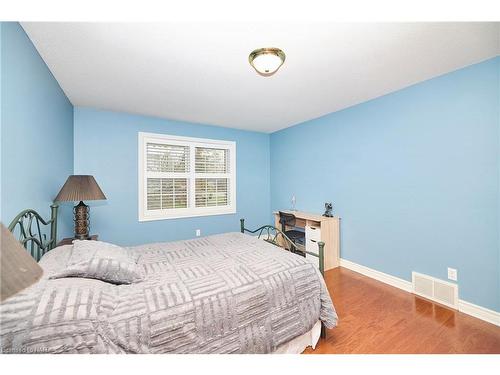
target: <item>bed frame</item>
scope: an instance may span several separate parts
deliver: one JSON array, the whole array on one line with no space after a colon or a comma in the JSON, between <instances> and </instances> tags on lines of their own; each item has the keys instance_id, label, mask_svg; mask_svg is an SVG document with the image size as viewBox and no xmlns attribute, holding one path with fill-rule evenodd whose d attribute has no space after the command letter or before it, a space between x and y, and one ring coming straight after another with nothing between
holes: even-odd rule
<instances>
[{"instance_id":1,"label":"bed frame","mask_svg":"<svg viewBox=\"0 0 500 375\"><path fill-rule=\"evenodd\" d=\"M240 227L241 233L247 232L253 234L257 234L257 238L262 239L267 242L285 249L299 255L305 256L307 254L319 258L319 268L320 272L324 277L324 249L325 243L320 241L318 244L319 250L317 254L300 248L288 237L279 229L270 225L265 225L255 230L250 230L245 228L244 219L240 219Z\"/></svg>"},{"instance_id":2,"label":"bed frame","mask_svg":"<svg viewBox=\"0 0 500 375\"><path fill-rule=\"evenodd\" d=\"M27 209L22 211L13 219L8 228L36 261L39 261L44 254L55 247L57 243L57 221L58 205L54 203L51 207L51 220L44 220L39 213L32 209ZM42 228L47 226L50 226L49 230L42 230ZM48 240L46 232L49 232L50 237Z\"/></svg>"}]
</instances>

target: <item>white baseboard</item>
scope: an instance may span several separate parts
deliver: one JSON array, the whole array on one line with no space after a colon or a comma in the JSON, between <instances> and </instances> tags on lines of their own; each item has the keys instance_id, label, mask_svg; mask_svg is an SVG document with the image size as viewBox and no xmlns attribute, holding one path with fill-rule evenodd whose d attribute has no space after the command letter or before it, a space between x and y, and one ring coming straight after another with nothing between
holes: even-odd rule
<instances>
[{"instance_id":1,"label":"white baseboard","mask_svg":"<svg viewBox=\"0 0 500 375\"><path fill-rule=\"evenodd\" d=\"M340 259L340 266L346 268L382 282L408 292L412 292L413 288L411 282L402 279L376 270L372 269L344 259Z\"/></svg>"},{"instance_id":2,"label":"white baseboard","mask_svg":"<svg viewBox=\"0 0 500 375\"><path fill-rule=\"evenodd\" d=\"M500 313L480 306L471 303L463 300L459 300L459 308L458 306L459 311L472 316L493 324L500 326Z\"/></svg>"},{"instance_id":3,"label":"white baseboard","mask_svg":"<svg viewBox=\"0 0 500 375\"><path fill-rule=\"evenodd\" d=\"M384 283L408 292L413 293L413 287L411 282L358 264L345 259L340 259L340 266L351 270ZM464 313L493 324L500 326L500 313L471 303L463 300L459 300L458 307L458 311Z\"/></svg>"}]
</instances>

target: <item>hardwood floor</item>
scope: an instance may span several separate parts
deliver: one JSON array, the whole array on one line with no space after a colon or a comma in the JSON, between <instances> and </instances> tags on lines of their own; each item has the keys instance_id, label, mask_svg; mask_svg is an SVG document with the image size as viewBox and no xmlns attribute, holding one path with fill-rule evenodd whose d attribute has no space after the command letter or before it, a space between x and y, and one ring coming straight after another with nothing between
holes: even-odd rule
<instances>
[{"instance_id":1,"label":"hardwood floor","mask_svg":"<svg viewBox=\"0 0 500 375\"><path fill-rule=\"evenodd\" d=\"M339 317L339 326L328 331L326 339L321 339L314 351L309 348L304 353L320 354L325 353L457 353L500 353L500 327L494 325L442 306L372 279L344 268L339 267L326 273L325 279Z\"/></svg>"}]
</instances>

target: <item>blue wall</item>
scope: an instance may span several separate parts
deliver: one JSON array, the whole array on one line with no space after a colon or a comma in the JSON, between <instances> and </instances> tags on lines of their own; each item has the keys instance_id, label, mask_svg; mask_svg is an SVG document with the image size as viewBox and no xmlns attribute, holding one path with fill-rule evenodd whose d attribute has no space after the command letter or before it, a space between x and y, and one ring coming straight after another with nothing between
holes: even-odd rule
<instances>
[{"instance_id":1,"label":"blue wall","mask_svg":"<svg viewBox=\"0 0 500 375\"><path fill-rule=\"evenodd\" d=\"M460 298L500 312L499 237L499 57L424 82L380 98L271 134L271 209L288 208L291 195L296 194L298 209L320 213L324 201L333 201L335 213L342 218L341 238L343 258L410 281L412 270L447 280L447 266L458 269Z\"/></svg>"},{"instance_id":2,"label":"blue wall","mask_svg":"<svg viewBox=\"0 0 500 375\"><path fill-rule=\"evenodd\" d=\"M26 208L33 208L46 217L50 217L50 205L68 176L73 172L73 107L19 24L4 22L0 24L1 30L1 178L0 220L7 225L18 212ZM71 210L66 207L62 210L59 231L59 237L72 234L71 219Z\"/></svg>"},{"instance_id":3,"label":"blue wall","mask_svg":"<svg viewBox=\"0 0 500 375\"><path fill-rule=\"evenodd\" d=\"M124 245L129 245L160 241L167 241L195 237L195 229L201 229L203 235L239 230L239 217L246 217L249 228L268 222L270 209L270 190L269 161L270 151L268 134L174 121L142 116L75 107L74 112L74 169L76 174L93 174L108 199L105 203L90 202L91 210L91 232L99 234L102 240ZM144 222L138 222L138 135L139 131L236 141L237 155L237 214Z\"/></svg>"},{"instance_id":4,"label":"blue wall","mask_svg":"<svg viewBox=\"0 0 500 375\"><path fill-rule=\"evenodd\" d=\"M271 221L270 209L288 208L291 195L296 194L298 209L321 213L324 201L333 201L336 214L342 217L342 258L409 280L413 270L445 279L447 266L458 268L459 274L460 298L500 312L500 118L500 57L477 64L382 97L281 131L271 135L84 108L73 108L19 24L1 22L0 33L1 168L0 219L7 224L22 208L33 207L48 216L50 204L69 174L93 174L109 199L105 202L90 202L92 230L104 240L126 245L194 237L195 229L202 229L202 235L239 230L239 217L246 217L250 228ZM237 214L139 223L137 211L137 135L141 131L237 141ZM71 204L64 204L60 221L60 237L72 234Z\"/></svg>"}]
</instances>

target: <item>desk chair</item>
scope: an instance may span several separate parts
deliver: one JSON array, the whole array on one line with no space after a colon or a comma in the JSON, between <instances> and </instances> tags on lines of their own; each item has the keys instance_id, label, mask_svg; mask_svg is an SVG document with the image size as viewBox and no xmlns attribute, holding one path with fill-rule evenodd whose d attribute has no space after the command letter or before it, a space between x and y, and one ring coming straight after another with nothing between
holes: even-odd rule
<instances>
[{"instance_id":1,"label":"desk chair","mask_svg":"<svg viewBox=\"0 0 500 375\"><path fill-rule=\"evenodd\" d=\"M280 211L279 214L280 219L279 220L281 227L282 232L293 242L297 244L305 245L305 232L298 230L294 229L290 230L286 230L287 226L295 227L296 219L294 215L289 213L285 213ZM298 252L301 254L303 252Z\"/></svg>"}]
</instances>

